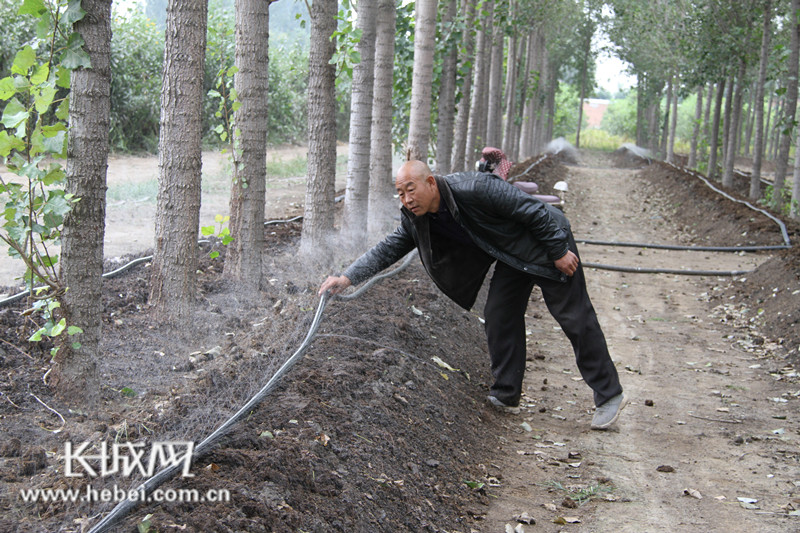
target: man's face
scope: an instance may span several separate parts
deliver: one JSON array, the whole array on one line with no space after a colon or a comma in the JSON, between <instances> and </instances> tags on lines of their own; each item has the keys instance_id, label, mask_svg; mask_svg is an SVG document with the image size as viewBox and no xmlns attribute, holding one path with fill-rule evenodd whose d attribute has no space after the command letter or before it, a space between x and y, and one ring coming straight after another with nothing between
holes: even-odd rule
<instances>
[{"instance_id":1,"label":"man's face","mask_svg":"<svg viewBox=\"0 0 800 533\"><path fill-rule=\"evenodd\" d=\"M430 176L425 177L417 176L403 168L401 168L397 175L395 183L399 198L404 206L417 216L438 211L439 203L438 189L434 177Z\"/></svg>"}]
</instances>

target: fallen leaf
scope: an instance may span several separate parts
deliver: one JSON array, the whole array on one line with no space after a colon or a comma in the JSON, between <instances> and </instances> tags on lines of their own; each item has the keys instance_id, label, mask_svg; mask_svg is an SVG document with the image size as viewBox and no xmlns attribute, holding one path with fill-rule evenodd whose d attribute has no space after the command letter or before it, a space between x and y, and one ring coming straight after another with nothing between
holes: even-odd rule
<instances>
[{"instance_id":1,"label":"fallen leaf","mask_svg":"<svg viewBox=\"0 0 800 533\"><path fill-rule=\"evenodd\" d=\"M528 422L524 422L519 425L527 432L531 432L532 430L532 428Z\"/></svg>"},{"instance_id":2,"label":"fallen leaf","mask_svg":"<svg viewBox=\"0 0 800 533\"><path fill-rule=\"evenodd\" d=\"M423 312L412 305L411 308L412 312L416 315L421 316L423 315Z\"/></svg>"},{"instance_id":3,"label":"fallen leaf","mask_svg":"<svg viewBox=\"0 0 800 533\"><path fill-rule=\"evenodd\" d=\"M210 464L206 466L206 469L211 471L214 472L218 471L220 468L220 466L218 464L214 463L210 463Z\"/></svg>"},{"instance_id":4,"label":"fallen leaf","mask_svg":"<svg viewBox=\"0 0 800 533\"><path fill-rule=\"evenodd\" d=\"M668 473L675 472L675 468L669 465L660 465L662 466L658 466L656 470L660 472L666 472Z\"/></svg>"},{"instance_id":5,"label":"fallen leaf","mask_svg":"<svg viewBox=\"0 0 800 533\"><path fill-rule=\"evenodd\" d=\"M431 359L439 366L447 370L454 372L458 372L458 370L447 363L439 357L435 356Z\"/></svg>"},{"instance_id":6,"label":"fallen leaf","mask_svg":"<svg viewBox=\"0 0 800 533\"><path fill-rule=\"evenodd\" d=\"M557 510L557 508L555 504L551 503L544 503L543 506L544 507L548 510L554 512L558 511Z\"/></svg>"},{"instance_id":7,"label":"fallen leaf","mask_svg":"<svg viewBox=\"0 0 800 533\"><path fill-rule=\"evenodd\" d=\"M743 497L737 497L738 501L743 503L754 504L758 502L758 499Z\"/></svg>"},{"instance_id":8,"label":"fallen leaf","mask_svg":"<svg viewBox=\"0 0 800 533\"><path fill-rule=\"evenodd\" d=\"M683 492L684 495L687 495L697 499L702 499L703 497L700 492L695 489L690 488L686 488Z\"/></svg>"}]
</instances>

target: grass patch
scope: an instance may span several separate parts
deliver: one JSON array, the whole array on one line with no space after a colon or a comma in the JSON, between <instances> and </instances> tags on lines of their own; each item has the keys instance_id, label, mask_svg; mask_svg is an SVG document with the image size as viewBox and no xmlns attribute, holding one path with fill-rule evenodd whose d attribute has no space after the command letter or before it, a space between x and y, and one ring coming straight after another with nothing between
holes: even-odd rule
<instances>
[{"instance_id":1,"label":"grass patch","mask_svg":"<svg viewBox=\"0 0 800 533\"><path fill-rule=\"evenodd\" d=\"M566 497L576 502L579 506L584 504L593 499L599 499L604 495L613 492L614 488L612 485L599 483L586 486L564 486L560 481L549 481L540 485L546 488L551 492L562 492Z\"/></svg>"},{"instance_id":2,"label":"grass patch","mask_svg":"<svg viewBox=\"0 0 800 533\"><path fill-rule=\"evenodd\" d=\"M267 161L266 168L267 179L274 178L278 179L296 177L305 177L307 174L307 156L300 156L287 160L280 159L276 161Z\"/></svg>"},{"instance_id":3,"label":"grass patch","mask_svg":"<svg viewBox=\"0 0 800 533\"><path fill-rule=\"evenodd\" d=\"M152 179L147 181L134 183L129 183L109 186L106 195L107 201L121 202L130 201L147 201L153 203L156 201L158 192L158 179Z\"/></svg>"}]
</instances>

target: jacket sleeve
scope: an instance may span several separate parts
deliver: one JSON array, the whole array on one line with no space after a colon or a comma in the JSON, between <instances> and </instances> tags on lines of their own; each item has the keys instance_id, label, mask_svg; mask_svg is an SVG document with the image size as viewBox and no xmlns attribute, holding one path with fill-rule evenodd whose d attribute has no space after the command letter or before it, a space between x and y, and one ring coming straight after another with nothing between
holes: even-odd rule
<instances>
[{"instance_id":1,"label":"jacket sleeve","mask_svg":"<svg viewBox=\"0 0 800 533\"><path fill-rule=\"evenodd\" d=\"M508 218L526 227L534 238L543 244L549 258L554 261L564 256L569 250L569 223L564 215L537 199L521 191L517 188L499 179L482 181L481 186L486 188L483 194L494 212L499 216Z\"/></svg>"},{"instance_id":2,"label":"jacket sleeve","mask_svg":"<svg viewBox=\"0 0 800 533\"><path fill-rule=\"evenodd\" d=\"M405 226L401 225L392 233L366 252L348 267L342 274L351 280L352 285L356 285L368 279L398 261L416 247L414 240Z\"/></svg>"}]
</instances>

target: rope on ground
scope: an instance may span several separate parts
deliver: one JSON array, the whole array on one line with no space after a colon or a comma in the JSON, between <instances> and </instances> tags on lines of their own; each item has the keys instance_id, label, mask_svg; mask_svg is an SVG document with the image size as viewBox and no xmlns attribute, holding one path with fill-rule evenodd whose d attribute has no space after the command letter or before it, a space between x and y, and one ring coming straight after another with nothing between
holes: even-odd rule
<instances>
[{"instance_id":1,"label":"rope on ground","mask_svg":"<svg viewBox=\"0 0 800 533\"><path fill-rule=\"evenodd\" d=\"M215 444L232 429L236 423L250 414L276 387L284 376L306 352L315 336L325 309L330 298L330 294L326 291L321 297L313 319L304 340L297 349L272 376L264 386L238 411L195 447L192 456L193 461L203 456L212 450ZM177 462L163 469L134 489L137 496L136 500L127 499L117 504L112 511L92 528L88 533L101 533L107 531L121 520L135 507L158 487L176 474L183 466L183 462ZM338 296L343 300L351 300L359 296L376 282L400 272L410 264L413 254L408 254L405 260L399 267L375 277L355 292L346 296ZM144 498L139 497L144 494Z\"/></svg>"}]
</instances>

